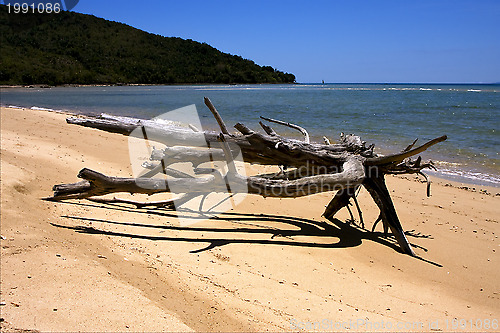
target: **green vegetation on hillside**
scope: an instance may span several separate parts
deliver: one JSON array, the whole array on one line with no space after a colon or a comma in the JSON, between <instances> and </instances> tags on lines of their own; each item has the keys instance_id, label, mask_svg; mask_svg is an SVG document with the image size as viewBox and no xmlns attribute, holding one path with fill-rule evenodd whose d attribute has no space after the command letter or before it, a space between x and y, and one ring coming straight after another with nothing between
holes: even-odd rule
<instances>
[{"instance_id":1,"label":"green vegetation on hillside","mask_svg":"<svg viewBox=\"0 0 500 333\"><path fill-rule=\"evenodd\" d=\"M295 75L276 70L269 66L262 67L242 57L221 52L207 44L179 38L165 37L148 33L120 23L108 21L97 17L71 12L61 12L57 14L8 14L6 6L0 5L0 84L22 85L39 84L59 85L64 84L162 84L187 83L295 83Z\"/></svg>"}]
</instances>

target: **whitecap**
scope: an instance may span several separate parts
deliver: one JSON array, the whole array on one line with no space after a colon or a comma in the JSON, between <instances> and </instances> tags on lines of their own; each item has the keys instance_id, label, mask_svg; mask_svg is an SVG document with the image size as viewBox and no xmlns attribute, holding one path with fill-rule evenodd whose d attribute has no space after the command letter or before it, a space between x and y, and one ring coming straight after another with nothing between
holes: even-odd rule
<instances>
[{"instance_id":1,"label":"whitecap","mask_svg":"<svg viewBox=\"0 0 500 333\"><path fill-rule=\"evenodd\" d=\"M426 170L426 173L434 174L440 176L444 178L448 178L465 182L469 183L473 183L487 185L496 187L500 187L500 179L497 175L493 175L479 172L460 170L456 169L456 170L444 168L439 168L439 171L430 170Z\"/></svg>"},{"instance_id":2,"label":"whitecap","mask_svg":"<svg viewBox=\"0 0 500 333\"><path fill-rule=\"evenodd\" d=\"M57 111L55 110L50 108L46 108L34 106L29 109L35 110L46 111Z\"/></svg>"}]
</instances>

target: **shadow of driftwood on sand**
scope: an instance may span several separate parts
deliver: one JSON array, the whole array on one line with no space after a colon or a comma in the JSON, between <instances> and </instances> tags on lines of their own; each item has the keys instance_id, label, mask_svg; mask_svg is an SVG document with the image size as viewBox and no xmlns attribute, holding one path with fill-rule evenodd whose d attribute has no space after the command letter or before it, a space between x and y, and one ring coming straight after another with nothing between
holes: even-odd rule
<instances>
[{"instance_id":1,"label":"shadow of driftwood on sand","mask_svg":"<svg viewBox=\"0 0 500 333\"><path fill-rule=\"evenodd\" d=\"M65 215L61 217L77 220L129 227L149 228L164 231L169 230L173 231L198 232L200 236L185 237L173 236L149 235L142 233L138 233L104 230L88 226L70 226L51 223L55 227L70 229L80 233L95 234L136 239L142 239L154 241L183 242L208 244L190 253L197 253L229 244L250 244L273 245L307 247L318 248L344 248L360 246L366 239L389 247L401 253L400 249L392 235L385 238L383 232L371 232L352 223L343 222L337 219L319 221L291 216L272 214L259 214L228 212L217 212L217 216L210 219L231 223L230 227L183 226L139 223L128 221L116 221L86 217ZM113 204L100 205L84 203L66 202L68 204L99 208L111 209L142 214L149 214L172 218L187 217L192 219L209 220L207 216L200 214L194 217L192 211L184 210L174 212L168 209L139 209ZM428 235L423 235L413 231L407 233L408 237L423 238L432 238ZM292 229L274 227L269 226L269 222L278 224L289 225ZM253 237L246 237L252 234L270 235L259 239ZM429 263L441 267L441 265L420 257L414 257ZM416 244L411 245L426 251L426 249ZM311 237L307 241L293 239ZM215 237L207 237L207 233L212 233ZM231 236L225 235L231 232Z\"/></svg>"}]
</instances>

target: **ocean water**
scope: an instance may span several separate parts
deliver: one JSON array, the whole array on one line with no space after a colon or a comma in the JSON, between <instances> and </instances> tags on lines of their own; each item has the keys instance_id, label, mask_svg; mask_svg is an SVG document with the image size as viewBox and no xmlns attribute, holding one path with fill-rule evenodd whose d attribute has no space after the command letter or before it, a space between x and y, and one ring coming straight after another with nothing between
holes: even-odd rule
<instances>
[{"instance_id":1,"label":"ocean water","mask_svg":"<svg viewBox=\"0 0 500 333\"><path fill-rule=\"evenodd\" d=\"M360 84L296 84L292 85L218 85L59 87L47 89L21 88L2 88L0 94L0 103L4 106L12 106L70 111L81 113L106 113L144 118L148 119L183 106L195 104L204 125L209 129L216 129L217 124L202 101L204 96L209 97L229 127L240 121L254 129L260 130L258 122L261 115L298 124L308 130L313 140L320 141L323 134L335 142L341 132L358 134L367 143L374 143L376 152L384 154L401 151L417 137L420 143L447 134L448 140L433 147L421 154L424 160L429 159L434 161L440 176L471 183L500 187L500 85ZM300 138L300 133L274 123L273 127L280 134Z\"/></svg>"}]
</instances>

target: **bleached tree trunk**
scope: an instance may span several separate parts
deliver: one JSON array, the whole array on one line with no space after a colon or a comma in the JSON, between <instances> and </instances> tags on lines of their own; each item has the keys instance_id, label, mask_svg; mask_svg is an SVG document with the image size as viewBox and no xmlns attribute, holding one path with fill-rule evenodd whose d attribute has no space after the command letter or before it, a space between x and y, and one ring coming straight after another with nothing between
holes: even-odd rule
<instances>
[{"instance_id":1,"label":"bleached tree trunk","mask_svg":"<svg viewBox=\"0 0 500 333\"><path fill-rule=\"evenodd\" d=\"M446 140L444 135L413 149L416 141L401 152L386 156L379 156L373 152L374 145L367 146L358 136L341 134L340 142L332 145L327 138L323 143L311 143L307 131L299 126L262 117L267 120L299 130L305 137L304 142L279 136L270 126L260 123L266 134L257 132L239 123L234 126L240 135L230 134L220 115L207 97L205 102L214 115L222 132L202 132L209 149L200 149L200 133L195 129L157 123L153 121L105 115L98 117L69 117L67 123L128 135L138 128L147 133L147 139L171 145L165 149L153 152L152 160L161 161L141 178L130 178L110 177L84 167L77 176L83 180L78 183L55 185L53 195L49 200L86 199L106 201L111 200L94 198L107 194L120 192L153 194L170 191L172 186L187 194L186 199L203 194L206 190L226 192L229 181L248 193L268 197L292 198L330 191L338 191L324 211L323 216L329 220L341 209L348 206L351 199L356 199L355 192L361 185L366 188L380 210L380 218L386 232L389 228L404 253L415 255L405 235L383 177L387 174L420 173L423 168L433 168L431 163L421 163L421 158L411 161L411 157L424 151L433 145ZM209 160L230 161L240 150L245 162L280 166L283 172L246 177L237 173L235 168L230 168L226 175L209 173L204 177L193 177L169 168L171 164L179 162L191 162L194 168ZM175 178L167 180L149 177L161 171Z\"/></svg>"}]
</instances>

